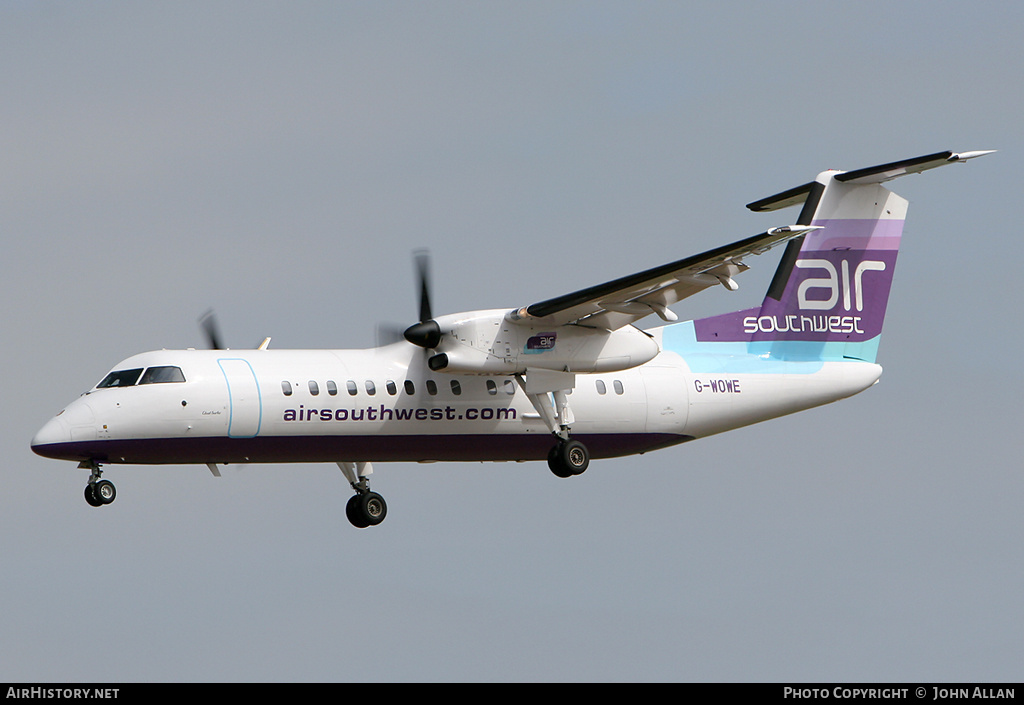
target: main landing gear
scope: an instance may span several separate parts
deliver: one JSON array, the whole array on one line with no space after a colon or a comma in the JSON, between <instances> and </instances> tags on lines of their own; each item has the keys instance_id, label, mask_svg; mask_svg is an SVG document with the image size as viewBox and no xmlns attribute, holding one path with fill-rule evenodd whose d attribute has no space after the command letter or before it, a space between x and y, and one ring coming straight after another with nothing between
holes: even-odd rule
<instances>
[{"instance_id":1,"label":"main landing gear","mask_svg":"<svg viewBox=\"0 0 1024 705\"><path fill-rule=\"evenodd\" d=\"M560 438L549 452L547 461L550 469L557 477L566 478L584 473L589 464L589 453L585 445L579 441L568 438Z\"/></svg>"},{"instance_id":2,"label":"main landing gear","mask_svg":"<svg viewBox=\"0 0 1024 705\"><path fill-rule=\"evenodd\" d=\"M100 465L96 462L91 460L82 462L78 467L92 471L84 491L85 500L90 506L97 507L112 503L116 497L116 489L112 482L101 479L101 472Z\"/></svg>"},{"instance_id":3,"label":"main landing gear","mask_svg":"<svg viewBox=\"0 0 1024 705\"><path fill-rule=\"evenodd\" d=\"M339 467L348 479L356 494L350 498L346 505L346 515L351 524L357 528L365 528L378 525L385 519L387 512L387 505L383 498L380 494L370 491L368 475L372 474L372 465L368 462L337 462Z\"/></svg>"},{"instance_id":4,"label":"main landing gear","mask_svg":"<svg viewBox=\"0 0 1024 705\"><path fill-rule=\"evenodd\" d=\"M353 495L346 505L346 515L352 525L358 528L365 528L380 524L386 516L387 510L386 503L381 495L367 490Z\"/></svg>"},{"instance_id":5,"label":"main landing gear","mask_svg":"<svg viewBox=\"0 0 1024 705\"><path fill-rule=\"evenodd\" d=\"M574 421L574 416L570 408L567 395L575 385L575 375L571 373L546 370L533 370L524 375L516 375L516 380L540 417L547 425L556 440L556 444L549 451L547 460L549 468L557 477L566 478L583 473L588 468L590 457L589 452L584 444L570 437L570 428Z\"/></svg>"}]
</instances>

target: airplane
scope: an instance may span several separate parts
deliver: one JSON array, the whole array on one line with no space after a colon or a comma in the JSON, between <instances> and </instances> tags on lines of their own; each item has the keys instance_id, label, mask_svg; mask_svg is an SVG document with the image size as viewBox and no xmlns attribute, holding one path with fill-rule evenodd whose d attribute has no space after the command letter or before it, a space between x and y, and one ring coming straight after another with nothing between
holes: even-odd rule
<instances>
[{"instance_id":1,"label":"airplane","mask_svg":"<svg viewBox=\"0 0 1024 705\"><path fill-rule=\"evenodd\" d=\"M346 517L358 529L380 524L388 513L384 497L368 488L374 462L546 461L553 474L563 479L584 473L591 460L642 454L837 401L874 386L883 371L876 359L908 202L882 185L893 179L993 153L987 150L937 153L850 171L826 170L809 182L747 205L757 213L801 206L795 224L777 227L703 253L522 307L433 316L430 303L429 268L425 255L416 256L420 317L398 340L365 350L270 350L268 337L257 349L225 350L209 316L203 321L212 349L160 350L134 355L117 364L101 381L44 424L31 441L32 450L42 457L75 461L90 474L84 494L90 506L105 506L116 499L115 486L101 475L105 465L204 464L219 478L221 465L263 463L336 463L355 492L346 505ZM743 261L779 246L783 253L761 306L684 322L669 307L714 285L736 291L735 277L750 268ZM635 324L653 314L661 324L645 330Z\"/></svg>"}]
</instances>

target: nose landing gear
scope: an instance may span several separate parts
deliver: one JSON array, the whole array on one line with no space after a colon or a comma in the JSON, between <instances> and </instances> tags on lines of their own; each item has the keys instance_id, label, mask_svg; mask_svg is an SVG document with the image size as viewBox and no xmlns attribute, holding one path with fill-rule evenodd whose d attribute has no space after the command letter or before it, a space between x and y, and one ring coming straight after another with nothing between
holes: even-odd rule
<instances>
[{"instance_id":1,"label":"nose landing gear","mask_svg":"<svg viewBox=\"0 0 1024 705\"><path fill-rule=\"evenodd\" d=\"M85 500L90 506L97 507L112 503L116 498L116 489L112 482L101 479L101 467L96 461L82 461L78 467L92 471L84 491Z\"/></svg>"}]
</instances>

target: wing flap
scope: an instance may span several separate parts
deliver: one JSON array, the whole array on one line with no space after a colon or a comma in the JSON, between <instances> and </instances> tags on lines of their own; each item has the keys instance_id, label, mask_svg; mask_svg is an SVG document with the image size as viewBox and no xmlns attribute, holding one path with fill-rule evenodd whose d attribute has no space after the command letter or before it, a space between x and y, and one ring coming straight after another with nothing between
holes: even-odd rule
<instances>
[{"instance_id":1,"label":"wing flap","mask_svg":"<svg viewBox=\"0 0 1024 705\"><path fill-rule=\"evenodd\" d=\"M710 286L721 284L732 290L737 287L732 277L748 268L740 260L751 255L759 254L817 228L793 225L778 228L690 257L568 294L539 302L518 310L511 318L515 320L556 325L574 323L615 330L654 313L669 321L676 319L667 307Z\"/></svg>"}]
</instances>

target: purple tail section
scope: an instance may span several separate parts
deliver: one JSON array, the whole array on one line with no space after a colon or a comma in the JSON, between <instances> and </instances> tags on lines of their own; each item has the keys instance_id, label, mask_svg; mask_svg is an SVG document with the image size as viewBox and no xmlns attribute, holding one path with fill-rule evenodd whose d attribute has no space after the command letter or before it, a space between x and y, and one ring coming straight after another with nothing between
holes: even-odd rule
<instances>
[{"instance_id":1,"label":"purple tail section","mask_svg":"<svg viewBox=\"0 0 1024 705\"><path fill-rule=\"evenodd\" d=\"M907 201L877 183L844 183L840 178L845 172L826 171L812 183L760 203L781 207L798 203L793 197L803 197L804 207L797 224L809 224L820 228L789 244L761 307L694 321L697 341L748 342L750 351L783 359L855 359L875 361L907 209Z\"/></svg>"}]
</instances>

